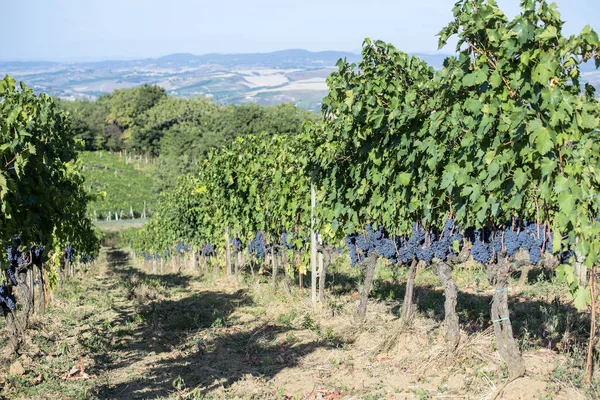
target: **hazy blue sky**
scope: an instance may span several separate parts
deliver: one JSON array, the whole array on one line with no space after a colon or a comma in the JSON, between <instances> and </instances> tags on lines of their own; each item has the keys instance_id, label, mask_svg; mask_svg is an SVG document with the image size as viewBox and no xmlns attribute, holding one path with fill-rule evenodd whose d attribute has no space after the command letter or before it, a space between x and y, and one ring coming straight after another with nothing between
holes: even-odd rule
<instances>
[{"instance_id":1,"label":"hazy blue sky","mask_svg":"<svg viewBox=\"0 0 600 400\"><path fill-rule=\"evenodd\" d=\"M264 52L292 48L302 48L310 50L335 50L358 51L365 37L388 41L407 52L435 52L437 47L436 33L451 19L452 0L309 0L289 2L284 0L0 0L2 19L0 26L0 60L58 60L154 57L178 52L203 53ZM600 0L557 0L568 33L576 33L587 23L600 32ZM519 11L519 0L498 0L500 7L511 17ZM444 52L449 53L454 49L447 47Z\"/></svg>"}]
</instances>

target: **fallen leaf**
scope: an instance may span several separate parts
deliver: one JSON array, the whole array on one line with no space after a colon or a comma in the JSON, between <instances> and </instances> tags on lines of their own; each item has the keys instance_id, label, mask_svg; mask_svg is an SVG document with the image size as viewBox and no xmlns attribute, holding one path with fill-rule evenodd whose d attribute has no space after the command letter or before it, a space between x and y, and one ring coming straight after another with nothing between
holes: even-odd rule
<instances>
[{"instance_id":1,"label":"fallen leaf","mask_svg":"<svg viewBox=\"0 0 600 400\"><path fill-rule=\"evenodd\" d=\"M9 374L15 376L21 376L25 374L25 370L23 366L20 361L15 361L14 363L10 365L9 370Z\"/></svg>"}]
</instances>

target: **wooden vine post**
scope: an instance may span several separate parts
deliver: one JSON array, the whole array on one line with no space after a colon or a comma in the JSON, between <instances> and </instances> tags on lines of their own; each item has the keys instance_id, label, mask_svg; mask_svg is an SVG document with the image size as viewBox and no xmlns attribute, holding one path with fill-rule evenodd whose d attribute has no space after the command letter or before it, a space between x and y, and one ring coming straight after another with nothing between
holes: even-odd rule
<instances>
[{"instance_id":1,"label":"wooden vine post","mask_svg":"<svg viewBox=\"0 0 600 400\"><path fill-rule=\"evenodd\" d=\"M586 387L590 387L592 382L593 374L593 357L596 338L596 325L597 311L596 307L597 303L596 281L595 268L595 264L591 268L589 283L591 291L591 319L590 336L588 344L588 349L586 366L585 377L585 383Z\"/></svg>"},{"instance_id":2,"label":"wooden vine post","mask_svg":"<svg viewBox=\"0 0 600 400\"><path fill-rule=\"evenodd\" d=\"M316 191L314 185L314 171L311 177L310 192L311 190L311 223L310 246L310 254L311 276L311 295L313 309L317 307L317 244L317 234L315 230L315 219L316 197Z\"/></svg>"},{"instance_id":3,"label":"wooden vine post","mask_svg":"<svg viewBox=\"0 0 600 400\"><path fill-rule=\"evenodd\" d=\"M226 252L225 251L226 259L226 270L227 276L231 276L233 274L232 269L232 262L231 245L230 240L229 227L226 227L225 232L225 238L226 244L225 242Z\"/></svg>"}]
</instances>

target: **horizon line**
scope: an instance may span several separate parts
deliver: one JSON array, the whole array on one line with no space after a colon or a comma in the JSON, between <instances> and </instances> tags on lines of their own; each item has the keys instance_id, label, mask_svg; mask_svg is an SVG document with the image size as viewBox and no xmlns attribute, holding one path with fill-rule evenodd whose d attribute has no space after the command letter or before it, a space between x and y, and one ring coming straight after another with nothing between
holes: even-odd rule
<instances>
[{"instance_id":1,"label":"horizon line","mask_svg":"<svg viewBox=\"0 0 600 400\"><path fill-rule=\"evenodd\" d=\"M265 52L226 52L222 53L216 52L197 54L189 52L176 52L154 57L146 57L114 56L93 56L71 57L55 59L44 59L22 58L12 59L4 58L0 58L0 63L20 62L58 63L88 63L118 61L135 61L156 60L175 55L186 55L198 57L214 55L247 55L262 54L266 55L280 52L291 51L302 51L310 53L324 53L328 52L345 53L360 56L361 52L341 50L323 50L315 51L299 48L287 48L283 49ZM449 56L453 54L447 53L422 51L406 53L412 55L443 56Z\"/></svg>"}]
</instances>

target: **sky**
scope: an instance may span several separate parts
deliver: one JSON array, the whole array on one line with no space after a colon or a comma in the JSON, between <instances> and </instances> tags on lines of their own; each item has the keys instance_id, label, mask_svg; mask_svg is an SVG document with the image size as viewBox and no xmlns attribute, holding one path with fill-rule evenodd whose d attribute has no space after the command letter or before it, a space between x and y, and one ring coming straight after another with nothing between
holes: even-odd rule
<instances>
[{"instance_id":1,"label":"sky","mask_svg":"<svg viewBox=\"0 0 600 400\"><path fill-rule=\"evenodd\" d=\"M365 37L384 40L409 53L434 53L438 50L436 34L451 20L454 0L298 0L293 2L284 0L0 0L0 9L3 15L0 25L0 60L24 60L69 61L148 58L183 52L196 54L215 53L249 53L301 48L313 51L330 50L358 52ZM600 0L557 0L562 19L566 21L564 34L578 33L587 23L600 33ZM519 0L497 0L500 7L510 18L519 12ZM441 52L452 53L455 46L448 46Z\"/></svg>"}]
</instances>

